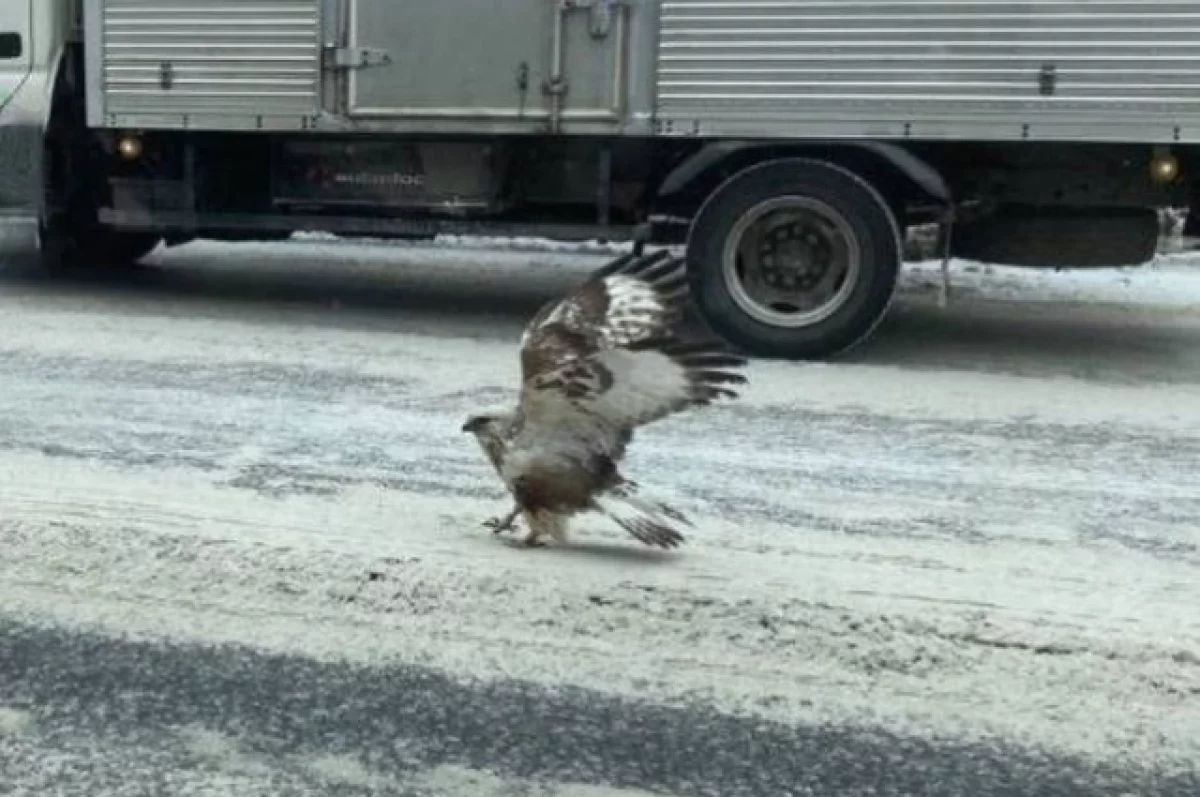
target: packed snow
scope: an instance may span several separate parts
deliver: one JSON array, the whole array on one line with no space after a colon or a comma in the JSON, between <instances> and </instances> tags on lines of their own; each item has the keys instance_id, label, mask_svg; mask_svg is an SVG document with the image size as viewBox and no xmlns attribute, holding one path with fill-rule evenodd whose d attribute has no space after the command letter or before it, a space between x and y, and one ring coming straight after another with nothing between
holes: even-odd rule
<instances>
[{"instance_id":1,"label":"packed snow","mask_svg":"<svg viewBox=\"0 0 1200 797\"><path fill-rule=\"evenodd\" d=\"M995 739L1094 758L1187 769L1200 759L1200 554L1200 258L1166 253L1145 269L1050 273L953 262L951 306L936 307L939 262L907 267L896 308L875 339L845 361L827 364L753 362L742 400L655 424L639 436L626 470L646 488L689 513L699 526L679 553L648 552L599 518L578 519L570 547L529 552L505 544L479 525L506 505L490 468L457 427L469 411L511 400L517 373L515 338L532 309L621 247L524 241L353 244L307 235L290 244L193 244L153 255L163 277L130 286L53 288L29 277L0 283L0 438L0 613L28 622L149 639L233 643L320 659L425 664L465 681L518 678L549 687L578 686L674 706L702 700L723 712L791 723L876 726L928 738ZM451 768L429 773L431 794L498 794L485 773ZM254 761L202 728L185 737L196 753L243 772ZM370 782L376 775L354 762L325 757L308 763L335 780ZM18 732L23 714L0 712L0 735ZM616 794L563 783L547 794Z\"/></svg>"}]
</instances>

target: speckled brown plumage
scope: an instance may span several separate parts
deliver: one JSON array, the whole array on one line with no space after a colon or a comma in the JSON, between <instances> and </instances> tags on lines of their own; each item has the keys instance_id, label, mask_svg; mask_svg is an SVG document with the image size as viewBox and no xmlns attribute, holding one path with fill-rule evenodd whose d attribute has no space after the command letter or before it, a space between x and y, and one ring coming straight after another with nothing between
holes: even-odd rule
<instances>
[{"instance_id":1,"label":"speckled brown plumage","mask_svg":"<svg viewBox=\"0 0 1200 797\"><path fill-rule=\"evenodd\" d=\"M597 271L567 297L543 304L522 333L520 355L522 387L515 411L472 416L463 429L474 434L516 502L509 516L488 522L497 532L510 526L519 513L530 526L529 544L535 544L544 536L563 539L566 519L580 511L601 511L644 544L671 548L684 540L676 525L688 523L683 515L669 506L642 497L636 485L624 478L618 469L636 428L692 407L705 406L720 398L735 398L746 377L738 371L747 361L716 340L685 338L678 327L688 289L682 261L665 251L649 255L619 257Z\"/></svg>"}]
</instances>

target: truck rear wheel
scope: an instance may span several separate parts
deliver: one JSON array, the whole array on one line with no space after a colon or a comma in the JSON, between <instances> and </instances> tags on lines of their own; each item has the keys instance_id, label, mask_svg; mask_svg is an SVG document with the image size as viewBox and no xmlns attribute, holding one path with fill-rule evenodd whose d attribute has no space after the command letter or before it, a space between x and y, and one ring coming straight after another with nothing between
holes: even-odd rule
<instances>
[{"instance_id":1,"label":"truck rear wheel","mask_svg":"<svg viewBox=\"0 0 1200 797\"><path fill-rule=\"evenodd\" d=\"M893 296L902 255L902 238L893 213L880 193L852 172L833 164L800 157L764 162L741 171L718 188L693 220L687 246L689 273L699 311L716 332L753 355L815 360L843 352L865 339L882 319Z\"/></svg>"}]
</instances>

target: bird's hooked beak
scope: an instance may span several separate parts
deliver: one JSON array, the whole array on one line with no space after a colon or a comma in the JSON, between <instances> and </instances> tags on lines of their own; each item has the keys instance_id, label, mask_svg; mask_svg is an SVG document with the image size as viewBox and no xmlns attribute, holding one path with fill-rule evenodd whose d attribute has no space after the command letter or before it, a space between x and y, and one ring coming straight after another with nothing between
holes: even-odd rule
<instances>
[{"instance_id":1,"label":"bird's hooked beak","mask_svg":"<svg viewBox=\"0 0 1200 797\"><path fill-rule=\"evenodd\" d=\"M461 431L478 435L482 432L489 431L498 421L497 416L490 414L476 414L468 417L461 427Z\"/></svg>"}]
</instances>

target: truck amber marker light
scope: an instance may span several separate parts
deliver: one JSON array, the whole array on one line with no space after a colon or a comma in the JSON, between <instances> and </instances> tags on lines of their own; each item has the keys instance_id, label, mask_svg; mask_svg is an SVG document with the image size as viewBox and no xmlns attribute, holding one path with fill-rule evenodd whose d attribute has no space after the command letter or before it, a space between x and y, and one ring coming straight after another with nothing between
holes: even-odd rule
<instances>
[{"instance_id":1,"label":"truck amber marker light","mask_svg":"<svg viewBox=\"0 0 1200 797\"><path fill-rule=\"evenodd\" d=\"M118 139L117 146L117 151L121 158L128 161L132 161L137 159L142 155L143 149L143 145L139 137L131 135L123 135Z\"/></svg>"},{"instance_id":2,"label":"truck amber marker light","mask_svg":"<svg viewBox=\"0 0 1200 797\"><path fill-rule=\"evenodd\" d=\"M1157 183L1164 184L1173 182L1179 175L1179 166L1177 158L1171 153L1161 149L1155 153L1150 164L1151 177Z\"/></svg>"}]
</instances>

